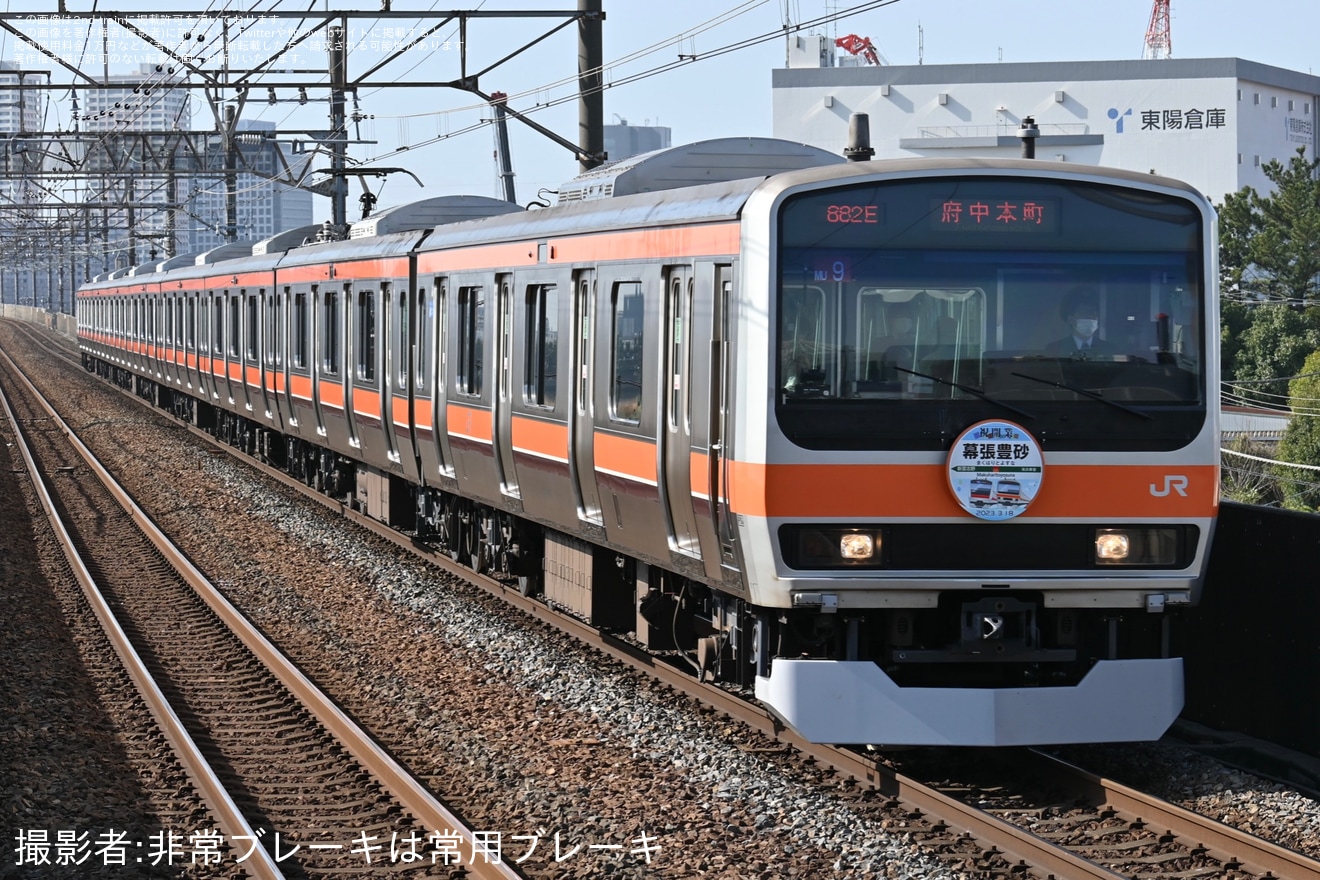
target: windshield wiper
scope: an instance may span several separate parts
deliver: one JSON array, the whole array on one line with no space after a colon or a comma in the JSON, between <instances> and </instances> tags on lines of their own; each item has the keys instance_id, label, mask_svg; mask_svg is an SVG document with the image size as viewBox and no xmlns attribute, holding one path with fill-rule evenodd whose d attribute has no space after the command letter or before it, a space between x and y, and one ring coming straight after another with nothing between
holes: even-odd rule
<instances>
[{"instance_id":1,"label":"windshield wiper","mask_svg":"<svg viewBox=\"0 0 1320 880\"><path fill-rule=\"evenodd\" d=\"M900 372L924 378L965 392L1015 413L1027 419L1036 419L1035 415L1001 400L988 396L983 390L961 384L932 375L900 367L895 365L894 369Z\"/></svg>"},{"instance_id":2,"label":"windshield wiper","mask_svg":"<svg viewBox=\"0 0 1320 880\"><path fill-rule=\"evenodd\" d=\"M1154 420L1153 416L1147 413L1107 398L1100 394L1086 389L1014 371L1011 375L1079 394L1101 402L1147 420Z\"/></svg>"}]
</instances>

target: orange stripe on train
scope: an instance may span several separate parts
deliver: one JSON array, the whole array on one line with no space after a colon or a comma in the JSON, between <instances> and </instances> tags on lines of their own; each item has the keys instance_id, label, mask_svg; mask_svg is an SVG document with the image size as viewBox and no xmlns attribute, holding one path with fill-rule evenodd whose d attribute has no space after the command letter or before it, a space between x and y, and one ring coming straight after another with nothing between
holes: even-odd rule
<instances>
[{"instance_id":1,"label":"orange stripe on train","mask_svg":"<svg viewBox=\"0 0 1320 880\"><path fill-rule=\"evenodd\" d=\"M596 431L594 437L595 468L653 484L658 483L656 457L656 447L653 441Z\"/></svg>"},{"instance_id":2,"label":"orange stripe on train","mask_svg":"<svg viewBox=\"0 0 1320 880\"><path fill-rule=\"evenodd\" d=\"M606 261L666 257L718 256L737 253L739 246L739 226L735 222L717 225L661 228L630 232L606 233L550 240L549 262L553 263Z\"/></svg>"},{"instance_id":3,"label":"orange stripe on train","mask_svg":"<svg viewBox=\"0 0 1320 880\"><path fill-rule=\"evenodd\" d=\"M513 447L518 451L533 454L560 462L567 462L568 450L568 430L566 424L514 415L511 421Z\"/></svg>"},{"instance_id":4,"label":"orange stripe on train","mask_svg":"<svg viewBox=\"0 0 1320 880\"><path fill-rule=\"evenodd\" d=\"M493 443L492 420L490 410L458 405L450 403L446 408L448 433L453 436L459 436L489 444Z\"/></svg>"},{"instance_id":5,"label":"orange stripe on train","mask_svg":"<svg viewBox=\"0 0 1320 880\"><path fill-rule=\"evenodd\" d=\"M727 492L731 509L739 514L762 517L897 518L970 517L955 501L948 483L947 469L941 465L766 465L734 461L729 463L730 485ZM1215 466L1159 465L1046 465L1039 495L1019 518L1110 518L1114 517L1171 518L1201 518L1214 516L1218 503L1218 475ZM1186 477L1186 496L1166 488L1166 477Z\"/></svg>"}]
</instances>

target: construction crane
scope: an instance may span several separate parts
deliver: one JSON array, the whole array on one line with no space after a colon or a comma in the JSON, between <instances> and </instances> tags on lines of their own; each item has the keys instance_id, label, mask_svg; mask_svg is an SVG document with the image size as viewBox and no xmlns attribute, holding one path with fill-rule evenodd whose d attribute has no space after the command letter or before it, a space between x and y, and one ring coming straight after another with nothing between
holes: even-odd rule
<instances>
[{"instance_id":1,"label":"construction crane","mask_svg":"<svg viewBox=\"0 0 1320 880\"><path fill-rule=\"evenodd\" d=\"M1148 59L1159 59L1171 57L1171 23L1170 8L1171 0L1153 0L1152 12L1145 39L1143 58Z\"/></svg>"},{"instance_id":2,"label":"construction crane","mask_svg":"<svg viewBox=\"0 0 1320 880\"><path fill-rule=\"evenodd\" d=\"M878 52L869 38L853 34L849 34L835 39L835 45L854 55L860 54L868 65L879 65L883 62Z\"/></svg>"}]
</instances>

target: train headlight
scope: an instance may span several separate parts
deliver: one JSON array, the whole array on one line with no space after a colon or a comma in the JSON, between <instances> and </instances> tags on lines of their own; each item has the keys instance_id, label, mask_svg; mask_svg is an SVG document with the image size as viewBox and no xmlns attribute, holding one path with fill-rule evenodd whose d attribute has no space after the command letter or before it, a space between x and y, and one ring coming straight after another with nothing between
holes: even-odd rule
<instances>
[{"instance_id":1,"label":"train headlight","mask_svg":"<svg viewBox=\"0 0 1320 880\"><path fill-rule=\"evenodd\" d=\"M883 530L872 527L850 526L784 525L780 530L780 544L785 563L793 569L802 570L864 568L883 567Z\"/></svg>"},{"instance_id":2,"label":"train headlight","mask_svg":"<svg viewBox=\"0 0 1320 880\"><path fill-rule=\"evenodd\" d=\"M1173 566L1179 559L1179 544L1177 528L1144 528L1098 529L1095 535L1095 564L1102 566Z\"/></svg>"},{"instance_id":3,"label":"train headlight","mask_svg":"<svg viewBox=\"0 0 1320 880\"><path fill-rule=\"evenodd\" d=\"M1095 545L1097 562L1104 563L1122 562L1127 559L1130 551L1130 539L1128 535L1121 532L1102 530L1096 536Z\"/></svg>"},{"instance_id":4,"label":"train headlight","mask_svg":"<svg viewBox=\"0 0 1320 880\"><path fill-rule=\"evenodd\" d=\"M865 560L873 557L875 549L875 543L872 535L863 533L843 534L840 539L840 556L846 560Z\"/></svg>"}]
</instances>

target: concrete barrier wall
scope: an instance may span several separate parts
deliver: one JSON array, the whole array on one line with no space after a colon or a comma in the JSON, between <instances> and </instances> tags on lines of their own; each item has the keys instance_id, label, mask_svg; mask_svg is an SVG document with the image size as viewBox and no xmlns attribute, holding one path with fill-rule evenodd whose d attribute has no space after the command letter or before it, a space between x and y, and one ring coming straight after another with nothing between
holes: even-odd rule
<instances>
[{"instance_id":1,"label":"concrete barrier wall","mask_svg":"<svg viewBox=\"0 0 1320 880\"><path fill-rule=\"evenodd\" d=\"M53 313L46 310L27 306L8 304L0 304L0 318L6 318L40 324L72 338L77 336L75 316L61 313Z\"/></svg>"},{"instance_id":2,"label":"concrete barrier wall","mask_svg":"<svg viewBox=\"0 0 1320 880\"><path fill-rule=\"evenodd\" d=\"M1182 717L1218 729L1243 733L1314 756L1320 756L1320 600L1320 516L1262 507L1223 503L1202 602L1178 629L1175 650L1186 658L1186 704Z\"/></svg>"}]
</instances>

